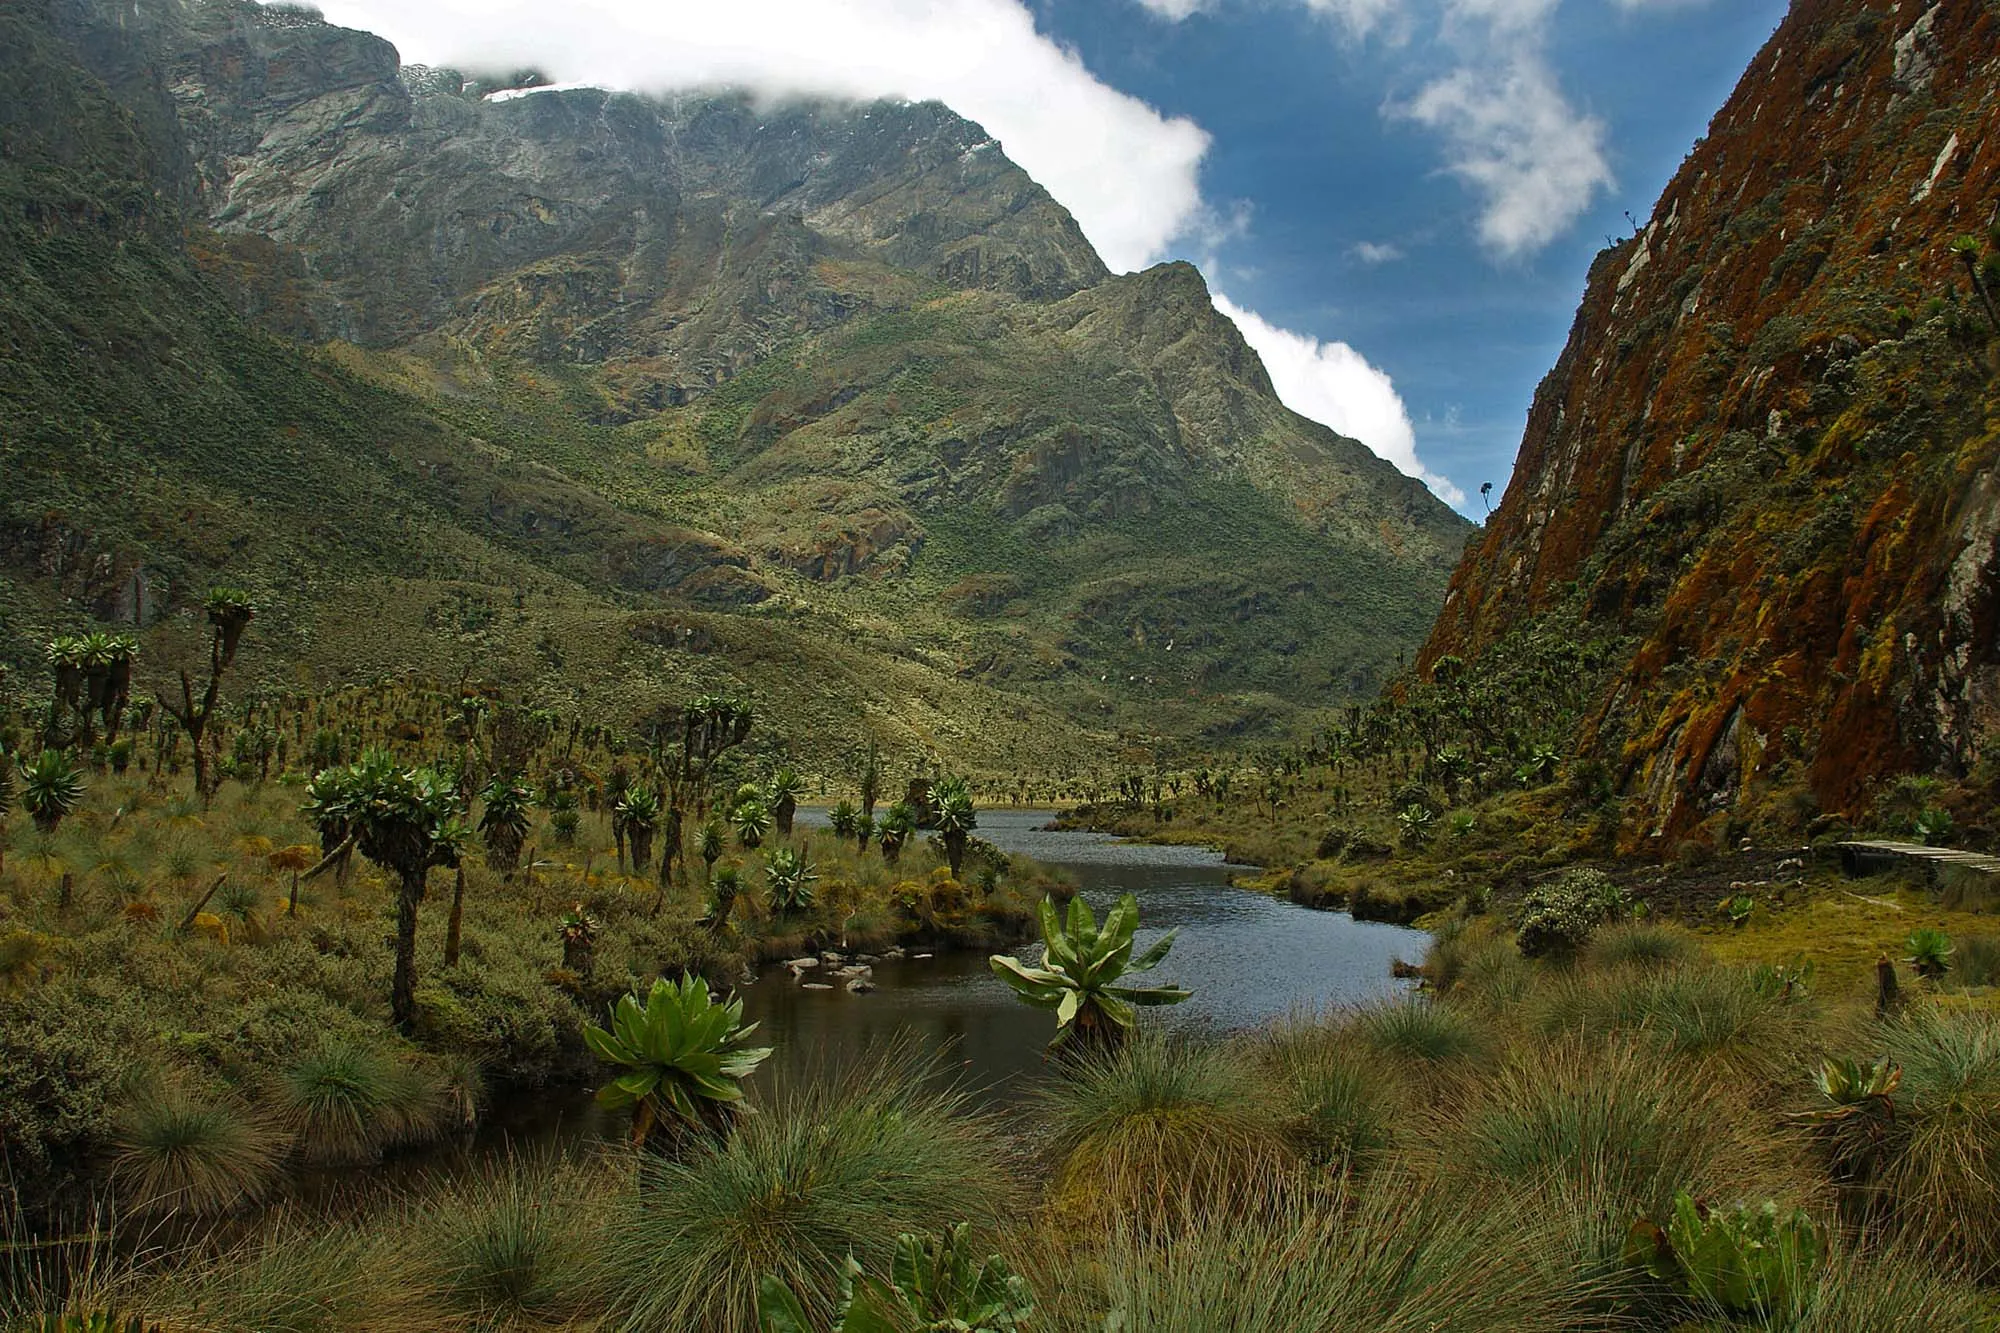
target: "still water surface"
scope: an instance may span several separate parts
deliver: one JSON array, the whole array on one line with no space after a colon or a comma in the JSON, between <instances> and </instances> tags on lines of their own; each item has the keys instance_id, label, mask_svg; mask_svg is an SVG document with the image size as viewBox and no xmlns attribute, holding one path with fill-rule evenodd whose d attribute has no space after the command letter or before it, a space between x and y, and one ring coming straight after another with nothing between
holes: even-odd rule
<instances>
[{"instance_id":1,"label":"still water surface","mask_svg":"<svg viewBox=\"0 0 2000 1333\"><path fill-rule=\"evenodd\" d=\"M1235 1032L1281 1017L1378 999L1405 986L1388 975L1393 958L1420 958L1427 939L1422 932L1302 907L1230 886L1222 854L1204 849L1125 843L1094 833L1046 831L1051 811L981 811L977 834L1008 853L1020 853L1070 872L1099 916L1126 891L1138 895L1142 917L1135 948L1141 951L1167 929L1180 930L1172 953L1146 980L1189 987L1194 997L1178 1006L1144 1010L1142 1022L1175 1031ZM806 991L780 965L770 965L742 992L746 1017L762 1021L757 1039L777 1052L756 1077L768 1093L769 1081L845 1064L871 1047L907 1035L940 1055L981 1100L1003 1105L1016 1100L1041 1072L1055 1016L1023 1004L990 971L983 953L876 962L874 992ZM570 1142L622 1135L628 1119L599 1112L586 1092L538 1093L497 1107L479 1137L487 1144L553 1138ZM800 809L800 825L824 826L824 811ZM1038 959L1040 945L1020 947L1024 959Z\"/></svg>"},{"instance_id":2,"label":"still water surface","mask_svg":"<svg viewBox=\"0 0 2000 1333\"><path fill-rule=\"evenodd\" d=\"M1002 849L1069 871L1099 916L1125 891L1138 895L1142 917L1135 953L1172 928L1180 931L1170 956L1144 981L1180 983L1195 995L1179 1006L1144 1010L1141 1021L1172 1030L1232 1031L1252 1027L1272 1018L1380 997L1402 986L1388 975L1393 958L1418 959L1426 939L1421 932L1311 909L1232 887L1221 854L1207 849L1126 843L1095 833L1046 831L1052 811L981 811L977 834ZM1038 1071L1054 1027L1054 1014L1024 1005L991 972L983 954L955 954L874 964L877 991L804 991L783 967L771 966L743 994L746 1016L762 1020L779 1068L832 1061L906 1030L929 1047L946 1050L975 1086L1002 1100ZM1016 950L1026 960L1040 957L1037 943ZM820 812L801 811L800 823L820 823Z\"/></svg>"}]
</instances>

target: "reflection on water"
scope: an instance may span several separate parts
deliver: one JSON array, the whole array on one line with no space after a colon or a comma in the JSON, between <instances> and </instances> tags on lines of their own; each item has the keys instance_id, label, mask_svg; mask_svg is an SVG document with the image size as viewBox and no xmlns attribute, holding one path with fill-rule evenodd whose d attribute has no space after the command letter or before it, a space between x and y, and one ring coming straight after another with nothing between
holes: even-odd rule
<instances>
[{"instance_id":1,"label":"reflection on water","mask_svg":"<svg viewBox=\"0 0 2000 1333\"><path fill-rule=\"evenodd\" d=\"M1135 950L1142 950L1169 928L1181 932L1170 956L1146 980L1179 983L1195 993L1182 1005L1143 1011L1142 1022L1170 1030L1239 1031L1288 1014L1359 1003L1394 993L1404 985L1388 975L1393 958L1418 959L1427 941L1422 932L1314 910L1229 886L1222 856L1206 849L1122 843L1094 833L1044 831L1048 811L981 811L978 834L1006 852L1019 852L1070 872L1100 916L1125 891L1138 895L1142 915ZM805 991L782 966L771 965L742 993L746 1017L762 1021L758 1040L777 1048L757 1082L844 1064L867 1049L907 1032L926 1048L948 1054L948 1063L988 1100L1011 1101L1043 1067L1044 1050L1054 1030L1054 1014L1025 1006L990 971L984 955L954 954L925 959L884 960L874 964L875 992ZM481 1138L587 1137L622 1133L626 1116L605 1117L582 1095L565 1094L501 1108ZM824 811L800 809L800 825L824 826ZM1023 957L1039 956L1039 944L1021 948Z\"/></svg>"}]
</instances>

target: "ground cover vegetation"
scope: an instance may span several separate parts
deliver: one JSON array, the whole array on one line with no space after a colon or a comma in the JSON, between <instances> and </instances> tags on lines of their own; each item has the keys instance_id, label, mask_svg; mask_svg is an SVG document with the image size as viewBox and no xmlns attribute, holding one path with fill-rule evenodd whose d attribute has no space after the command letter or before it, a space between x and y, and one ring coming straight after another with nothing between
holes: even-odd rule
<instances>
[{"instance_id":1,"label":"ground cover vegetation","mask_svg":"<svg viewBox=\"0 0 2000 1333\"><path fill-rule=\"evenodd\" d=\"M994 949L1030 934L1036 902L1072 891L1058 876L981 841L970 795L946 775L899 775L879 840L793 822L807 785L744 702L709 695L613 726L533 709L467 683L444 690L410 679L332 695L233 693L231 665L259 651L255 607L226 589L216 597L205 675L173 682L187 708L105 685L117 673L77 663L74 642L53 643L42 682L15 682L0 741L0 1150L22 1216L50 1226L110 1189L135 1218L222 1218L264 1200L290 1198L319 1174L453 1139L477 1125L491 1099L524 1087L591 1084L605 1059L625 1061L626 1104L642 1108L641 1140L703 1119L721 1084L755 1066L724 1050L720 1065L661 1052L659 1034L707 1022L708 984L727 990L765 962L819 949ZM858 772L809 784L852 783L871 807L889 777L865 749Z\"/></svg>"},{"instance_id":2,"label":"ground cover vegetation","mask_svg":"<svg viewBox=\"0 0 2000 1333\"><path fill-rule=\"evenodd\" d=\"M1926 980L1884 1012L1719 959L1682 928L1621 919L1593 927L1569 953L1527 952L1502 920L1473 916L1438 932L1423 991L1360 1009L1306 1015L1230 1039L1171 1039L1143 1027L1126 1043L1053 1058L1027 1104L1002 1117L941 1080L930 1058L893 1042L850 1067L814 1069L757 1090L745 1114L685 1121L688 1133L594 1150L498 1158L315 1207L247 1209L244 1179L270 1179L274 1133L250 1104L201 1094L206 1121L175 1129L181 1203L142 1229L167 1134L161 1122L121 1151L155 1172L121 1176L95 1231L6 1251L10 1310L110 1311L164 1330L385 1328L1241 1330L1274 1333L1386 1329L1975 1330L2000 1326L2000 1205L1989 1163L2000 1127L2000 1019ZM645 1007L681 1002L714 1016L712 1036L744 1035L739 1019L692 981L655 988ZM341 1078L399 1103L387 1065ZM196 1210L191 1182L237 1202L235 1214ZM665 1040L702 1047L699 1018Z\"/></svg>"}]
</instances>

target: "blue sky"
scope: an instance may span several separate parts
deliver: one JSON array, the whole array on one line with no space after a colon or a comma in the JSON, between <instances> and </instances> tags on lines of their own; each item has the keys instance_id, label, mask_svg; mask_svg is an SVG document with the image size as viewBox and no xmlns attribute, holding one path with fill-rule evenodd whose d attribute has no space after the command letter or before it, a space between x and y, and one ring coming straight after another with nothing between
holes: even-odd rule
<instances>
[{"instance_id":1,"label":"blue sky","mask_svg":"<svg viewBox=\"0 0 2000 1333\"><path fill-rule=\"evenodd\" d=\"M1785 0L322 0L328 19L386 35L409 61L487 70L534 65L560 81L655 92L741 85L768 97L938 98L981 124L1070 210L1116 271L1174 258L1192 259L1263 358L1288 405L1358 438L1476 518L1481 482L1504 490L1534 387L1561 350L1593 253L1649 213L1662 188L1785 11Z\"/></svg>"},{"instance_id":2,"label":"blue sky","mask_svg":"<svg viewBox=\"0 0 2000 1333\"><path fill-rule=\"evenodd\" d=\"M1612 178L1547 244L1501 254L1479 239L1480 196L1448 171L1433 132L1395 113L1454 58L1420 41L1357 43L1326 17L1294 4L1227 4L1168 23L1131 0L1040 0L1035 13L1044 30L1074 47L1098 76L1171 115L1187 115L1213 136L1200 179L1213 208L1246 207L1242 229L1213 244L1178 237L1174 252L1202 264L1212 284L1277 327L1350 344L1390 376L1409 411L1423 464L1458 485L1476 517L1480 482L1506 484L1534 386L1553 363L1569 330L1591 259L1607 240L1630 232L1625 210L1643 221L1669 178L1784 13L1783 0L1723 0L1660 9L1571 0L1555 11L1547 32L1547 61L1569 104L1605 125L1604 154Z\"/></svg>"}]
</instances>

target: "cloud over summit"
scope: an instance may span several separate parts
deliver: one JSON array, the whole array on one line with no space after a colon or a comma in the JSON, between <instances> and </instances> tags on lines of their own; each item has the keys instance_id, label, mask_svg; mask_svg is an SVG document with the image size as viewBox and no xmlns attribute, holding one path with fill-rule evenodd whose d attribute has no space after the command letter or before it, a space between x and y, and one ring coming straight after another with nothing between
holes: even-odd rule
<instances>
[{"instance_id":1,"label":"cloud over summit","mask_svg":"<svg viewBox=\"0 0 2000 1333\"><path fill-rule=\"evenodd\" d=\"M886 97L941 100L1000 139L1006 152L1070 210L1110 268L1135 270L1166 256L1174 239L1203 219L1198 172L1210 138L1193 120L1169 116L1094 77L1076 54L1037 31L1031 13L1016 0L542 0L321 0L328 20L378 33L396 44L406 61L480 68L536 66L556 79L642 92L734 85L775 96L812 95L862 100Z\"/></svg>"}]
</instances>

